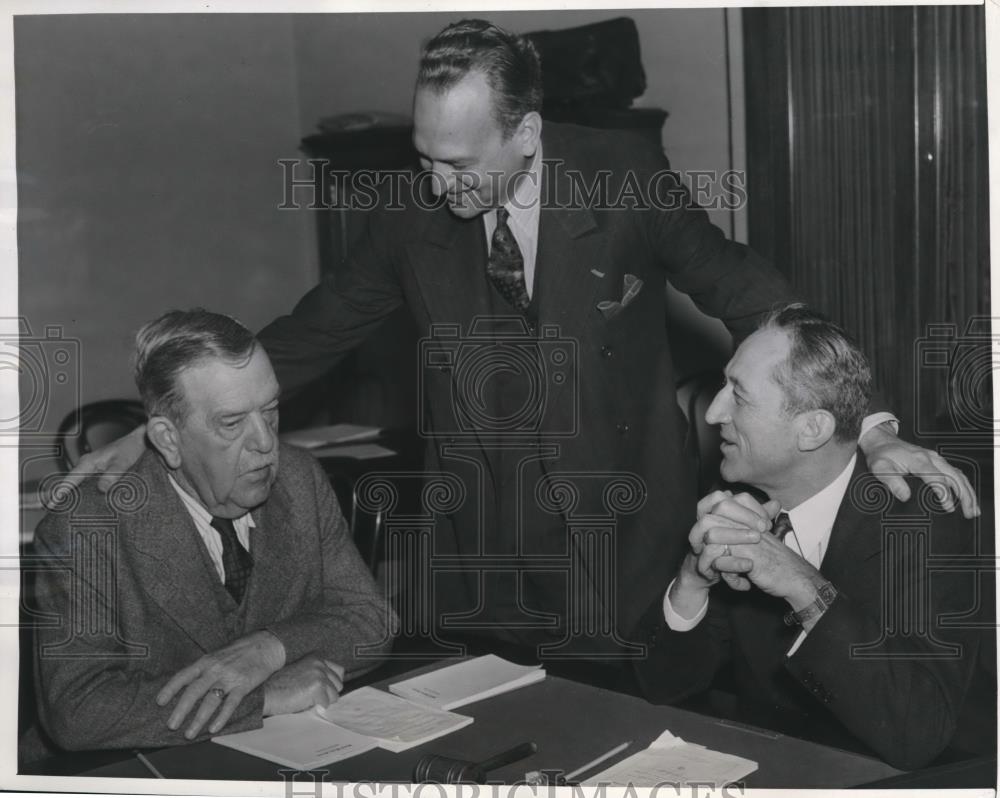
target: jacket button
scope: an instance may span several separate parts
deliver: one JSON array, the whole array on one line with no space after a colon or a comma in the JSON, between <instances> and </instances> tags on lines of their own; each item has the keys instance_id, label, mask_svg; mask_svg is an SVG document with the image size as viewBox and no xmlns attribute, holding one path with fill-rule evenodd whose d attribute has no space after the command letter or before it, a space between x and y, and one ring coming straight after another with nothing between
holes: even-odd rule
<instances>
[{"instance_id":1,"label":"jacket button","mask_svg":"<svg viewBox=\"0 0 1000 798\"><path fill-rule=\"evenodd\" d=\"M616 429L619 434L623 435L629 432L631 426L626 422L621 422L616 425Z\"/></svg>"},{"instance_id":2,"label":"jacket button","mask_svg":"<svg viewBox=\"0 0 1000 798\"><path fill-rule=\"evenodd\" d=\"M612 347L605 345L601 347L600 353L604 358L609 359L613 356L613 351Z\"/></svg>"}]
</instances>

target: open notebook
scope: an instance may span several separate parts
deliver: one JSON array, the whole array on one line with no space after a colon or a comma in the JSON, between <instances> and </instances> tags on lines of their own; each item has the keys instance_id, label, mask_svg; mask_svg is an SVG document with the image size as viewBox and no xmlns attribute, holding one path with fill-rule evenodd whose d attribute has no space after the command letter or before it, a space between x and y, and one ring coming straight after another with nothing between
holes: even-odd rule
<instances>
[{"instance_id":1,"label":"open notebook","mask_svg":"<svg viewBox=\"0 0 1000 798\"><path fill-rule=\"evenodd\" d=\"M346 759L376 747L399 752L445 735L472 723L474 718L414 703L372 687L362 687L347 694L328 707L265 719L261 729L216 737L214 742L300 770L307 770Z\"/></svg>"}]
</instances>

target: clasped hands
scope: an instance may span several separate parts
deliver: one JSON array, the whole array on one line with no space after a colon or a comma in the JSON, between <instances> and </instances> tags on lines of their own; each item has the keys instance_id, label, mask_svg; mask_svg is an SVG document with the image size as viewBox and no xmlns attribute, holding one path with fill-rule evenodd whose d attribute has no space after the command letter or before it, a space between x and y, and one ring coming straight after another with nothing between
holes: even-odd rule
<instances>
[{"instance_id":1,"label":"clasped hands","mask_svg":"<svg viewBox=\"0 0 1000 798\"><path fill-rule=\"evenodd\" d=\"M815 599L816 587L824 579L819 571L770 532L773 521L780 508L778 502L772 500L762 505L747 493L734 495L729 491L715 491L698 502L698 518L689 535L690 549L671 594L671 604L685 617L692 617L706 599L709 589L721 580L735 590L749 590L752 584L767 593L787 600L794 610L802 609Z\"/></svg>"},{"instance_id":2,"label":"clasped hands","mask_svg":"<svg viewBox=\"0 0 1000 798\"><path fill-rule=\"evenodd\" d=\"M311 653L290 664L285 665L285 649L280 640L268 631L259 631L238 639L223 648L205 655L175 674L157 694L156 701L162 708L177 699L167 724L172 731L180 728L194 711L184 733L187 740L196 738L211 719L208 732L215 735L225 726L243 699L257 687L264 685L264 716L299 712L315 705L326 706L336 701L343 687L344 671L342 666Z\"/></svg>"}]
</instances>

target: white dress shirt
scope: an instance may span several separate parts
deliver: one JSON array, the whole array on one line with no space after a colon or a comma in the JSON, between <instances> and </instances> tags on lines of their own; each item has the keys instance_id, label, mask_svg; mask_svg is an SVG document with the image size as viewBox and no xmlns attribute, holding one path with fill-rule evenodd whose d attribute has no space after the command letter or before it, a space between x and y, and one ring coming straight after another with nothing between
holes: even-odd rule
<instances>
[{"instance_id":1,"label":"white dress shirt","mask_svg":"<svg viewBox=\"0 0 1000 798\"><path fill-rule=\"evenodd\" d=\"M213 517L196 499L189 494L168 473L168 478L171 484L180 497L192 518L198 531L202 538L218 573L221 583L225 583L225 574L222 555L222 545L220 533L211 524ZM238 518L232 520L240 543L248 552L250 549L250 529L255 528L255 524L249 512Z\"/></svg>"},{"instance_id":2,"label":"white dress shirt","mask_svg":"<svg viewBox=\"0 0 1000 798\"><path fill-rule=\"evenodd\" d=\"M791 510L786 510L793 529L784 538L785 545L791 548L819 571L826 552L834 523L855 466L857 455L855 454L841 473L823 489ZM664 617L670 629L682 632L695 628L705 616L708 606L707 599L694 617L687 620L674 610L669 599L669 594L673 580L663 598ZM789 657L799 648L807 633L804 629L787 653Z\"/></svg>"},{"instance_id":3,"label":"white dress shirt","mask_svg":"<svg viewBox=\"0 0 1000 798\"><path fill-rule=\"evenodd\" d=\"M513 199L502 206L509 212L508 224L521 252L523 263L524 276L528 297L532 298L535 272L540 210L542 149L540 144L532 162L516 183ZM497 225L497 214L495 210L483 214L484 227L488 251L491 251L493 233Z\"/></svg>"}]
</instances>

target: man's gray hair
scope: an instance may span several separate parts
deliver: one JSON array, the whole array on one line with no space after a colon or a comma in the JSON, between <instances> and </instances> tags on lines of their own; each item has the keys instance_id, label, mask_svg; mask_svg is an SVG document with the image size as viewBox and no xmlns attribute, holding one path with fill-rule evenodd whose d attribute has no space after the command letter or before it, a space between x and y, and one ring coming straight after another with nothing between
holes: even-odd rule
<instances>
[{"instance_id":1,"label":"man's gray hair","mask_svg":"<svg viewBox=\"0 0 1000 798\"><path fill-rule=\"evenodd\" d=\"M228 316L197 308L189 311L170 311L143 326L137 333L134 369L135 381L148 416L163 415L178 423L182 421L187 411L185 398L177 383L179 372L210 359L220 359L234 365L243 365L249 361L257 344L255 336L238 321Z\"/></svg>"},{"instance_id":2,"label":"man's gray hair","mask_svg":"<svg viewBox=\"0 0 1000 798\"><path fill-rule=\"evenodd\" d=\"M872 389L871 371L867 358L846 331L822 315L800 303L794 303L773 310L762 319L758 329L781 329L789 336L791 343L789 354L784 362L775 367L772 377L783 390L785 397L784 411L790 415L820 409L828 411L836 422L835 439L845 443L858 440L863 419L868 412Z\"/></svg>"}]
</instances>

